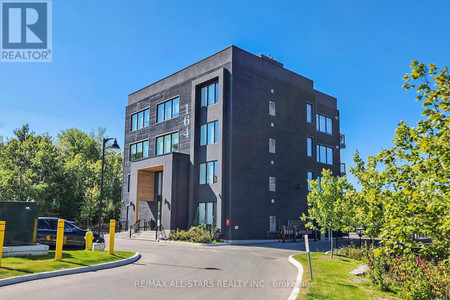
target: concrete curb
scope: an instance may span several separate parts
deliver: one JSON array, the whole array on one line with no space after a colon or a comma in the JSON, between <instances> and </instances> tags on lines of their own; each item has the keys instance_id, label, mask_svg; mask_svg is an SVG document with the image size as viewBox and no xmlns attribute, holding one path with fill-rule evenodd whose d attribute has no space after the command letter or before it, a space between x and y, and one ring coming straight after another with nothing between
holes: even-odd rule
<instances>
[{"instance_id":1,"label":"concrete curb","mask_svg":"<svg viewBox=\"0 0 450 300\"><path fill-rule=\"evenodd\" d=\"M96 265L92 265L88 266L69 269L59 270L39 273L21 276L14 277L10 278L0 279L0 287L20 283L35 280L75 274L89 272L106 269L118 267L133 263L140 259L141 256L139 252L136 252L135 255L129 258L117 261L104 263Z\"/></svg>"},{"instance_id":2,"label":"concrete curb","mask_svg":"<svg viewBox=\"0 0 450 300\"><path fill-rule=\"evenodd\" d=\"M290 255L288 261L292 264L298 269L298 273L295 286L288 299L289 300L295 300L297 297L300 291L300 286L302 281L303 271L304 273L303 267L300 262L293 258L294 255Z\"/></svg>"}]
</instances>

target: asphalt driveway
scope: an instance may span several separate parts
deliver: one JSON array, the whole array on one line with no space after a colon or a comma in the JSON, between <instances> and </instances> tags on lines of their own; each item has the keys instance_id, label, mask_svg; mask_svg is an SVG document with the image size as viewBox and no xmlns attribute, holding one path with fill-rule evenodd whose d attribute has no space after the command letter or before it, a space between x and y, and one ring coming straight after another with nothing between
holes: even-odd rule
<instances>
[{"instance_id":1,"label":"asphalt driveway","mask_svg":"<svg viewBox=\"0 0 450 300\"><path fill-rule=\"evenodd\" d=\"M297 269L288 262L288 256L299 252L297 244L284 244L284 249L278 248L273 244L250 246L198 246L138 240L116 239L116 249L139 251L143 257L133 264L118 268L33 281L0 288L0 299L164 299L287 299L292 291L297 275Z\"/></svg>"}]
</instances>

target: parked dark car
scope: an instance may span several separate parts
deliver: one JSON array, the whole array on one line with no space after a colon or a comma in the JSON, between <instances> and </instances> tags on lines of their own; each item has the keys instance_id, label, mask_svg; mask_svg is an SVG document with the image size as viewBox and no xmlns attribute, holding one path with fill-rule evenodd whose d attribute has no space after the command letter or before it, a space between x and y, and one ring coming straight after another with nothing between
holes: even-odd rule
<instances>
[{"instance_id":1,"label":"parked dark car","mask_svg":"<svg viewBox=\"0 0 450 300\"><path fill-rule=\"evenodd\" d=\"M38 243L45 244L51 246L55 246L56 242L56 236L57 230L58 218L50 217L38 217L37 241ZM85 237L87 230L83 230L70 221L65 221L64 230L64 247L80 247L85 248ZM98 233L94 233L94 242L100 242L104 243L104 236L98 237Z\"/></svg>"}]
</instances>

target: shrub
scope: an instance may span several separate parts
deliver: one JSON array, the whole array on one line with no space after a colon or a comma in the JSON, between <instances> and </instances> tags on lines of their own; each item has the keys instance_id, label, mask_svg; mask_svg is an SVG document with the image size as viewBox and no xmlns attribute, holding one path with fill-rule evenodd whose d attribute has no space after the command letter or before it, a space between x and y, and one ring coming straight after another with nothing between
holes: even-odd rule
<instances>
[{"instance_id":1,"label":"shrub","mask_svg":"<svg viewBox=\"0 0 450 300\"><path fill-rule=\"evenodd\" d=\"M365 261L370 269L368 276L374 284L378 286L383 290L401 290L401 295L403 299L443 299L447 300L450 296L450 260L439 260L435 258L428 257L426 258L412 254L408 255L399 255L389 251L383 247L375 249L357 248L353 246L348 246L336 250L337 255Z\"/></svg>"},{"instance_id":2,"label":"shrub","mask_svg":"<svg viewBox=\"0 0 450 300\"><path fill-rule=\"evenodd\" d=\"M393 263L390 256L385 254L382 249L378 248L379 249L372 249L372 248L367 251L366 256L366 260L371 272L369 272L369 276L373 283L378 286L383 290L391 290L391 286L395 283L391 276L391 267Z\"/></svg>"},{"instance_id":3,"label":"shrub","mask_svg":"<svg viewBox=\"0 0 450 300\"><path fill-rule=\"evenodd\" d=\"M345 246L335 250L336 255L350 258L358 260L362 260L365 258L366 254L365 252L366 252L365 248L357 247L353 246L355 245L351 245L349 246Z\"/></svg>"},{"instance_id":4,"label":"shrub","mask_svg":"<svg viewBox=\"0 0 450 300\"><path fill-rule=\"evenodd\" d=\"M169 237L170 240L176 240L192 242L201 243L213 243L219 241L219 231L217 227L208 228L205 224L201 224L197 226L192 226L188 231L178 230L177 228L176 232L171 233Z\"/></svg>"},{"instance_id":5,"label":"shrub","mask_svg":"<svg viewBox=\"0 0 450 300\"><path fill-rule=\"evenodd\" d=\"M368 265L371 270L370 275L372 282L385 290L390 289L395 286L401 289L403 299L448 299L450 295L450 261L428 261L419 256L411 255L393 255L381 248L368 252L367 259Z\"/></svg>"},{"instance_id":6,"label":"shrub","mask_svg":"<svg viewBox=\"0 0 450 300\"><path fill-rule=\"evenodd\" d=\"M183 241L188 240L187 232L182 230L177 229L176 231L170 234L169 239L172 240L179 240Z\"/></svg>"}]
</instances>

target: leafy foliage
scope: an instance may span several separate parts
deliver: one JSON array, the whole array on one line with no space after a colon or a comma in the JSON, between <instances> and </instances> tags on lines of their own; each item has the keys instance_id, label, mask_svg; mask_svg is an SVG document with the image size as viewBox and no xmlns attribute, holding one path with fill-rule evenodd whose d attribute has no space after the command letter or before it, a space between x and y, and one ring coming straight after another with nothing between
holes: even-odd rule
<instances>
[{"instance_id":1,"label":"leafy foliage","mask_svg":"<svg viewBox=\"0 0 450 300\"><path fill-rule=\"evenodd\" d=\"M354 205L353 202L354 197L347 197L346 194L354 189L348 182L345 177L335 178L330 170L323 169L321 182L319 183L318 179L309 181L311 188L307 199L309 208L308 215L302 214L301 220L308 221L305 225L309 228L320 230L324 233L326 230L337 231L349 231L354 228L354 219L352 210ZM331 237L331 255L333 258L333 240Z\"/></svg>"},{"instance_id":2,"label":"leafy foliage","mask_svg":"<svg viewBox=\"0 0 450 300\"><path fill-rule=\"evenodd\" d=\"M450 261L429 261L420 256L398 255L386 251L386 247L367 251L366 260L371 271L369 275L373 283L379 286L384 290L400 288L402 293L403 299L447 299L450 295Z\"/></svg>"},{"instance_id":3,"label":"leafy foliage","mask_svg":"<svg viewBox=\"0 0 450 300\"><path fill-rule=\"evenodd\" d=\"M97 133L87 134L76 129L62 130L55 141L47 134L37 135L31 131L27 124L14 131L14 137L0 142L0 194L3 201L34 201L39 203L40 215L45 216L54 216L85 223L88 227L95 221L98 214L100 187L101 161L101 143L105 130L100 128ZM122 171L122 154L108 149L105 153L105 173L103 202L104 206L104 219L118 219L120 212L120 206Z\"/></svg>"},{"instance_id":4,"label":"leafy foliage","mask_svg":"<svg viewBox=\"0 0 450 300\"><path fill-rule=\"evenodd\" d=\"M396 130L392 148L383 150L376 156L370 157L365 164L357 153L354 158L357 167L350 169L363 188L356 199L360 202L358 215L367 228L371 236L378 236L385 239L385 244L396 251L410 253L416 248L420 248L422 254L432 254L445 257L450 256L450 115L450 78L446 67L440 70L433 64L427 66L414 60L411 65L412 72L405 75L404 89L416 89L418 95L416 100L422 102L423 109L422 118L414 128L401 121ZM432 239L432 244L425 244L415 239L413 234L423 234Z\"/></svg>"},{"instance_id":5,"label":"leafy foliage","mask_svg":"<svg viewBox=\"0 0 450 300\"><path fill-rule=\"evenodd\" d=\"M188 231L178 230L177 228L176 232L171 233L169 237L170 240L175 240L192 242L201 243L214 243L219 241L219 231L217 227L207 228L206 224L201 224L197 226L192 226Z\"/></svg>"},{"instance_id":6,"label":"leafy foliage","mask_svg":"<svg viewBox=\"0 0 450 300\"><path fill-rule=\"evenodd\" d=\"M354 245L348 245L350 246L345 246L338 249L335 252L336 255L341 256L348 257L357 260L361 260L365 258L367 254L366 255L367 249L364 247L358 247Z\"/></svg>"}]
</instances>

